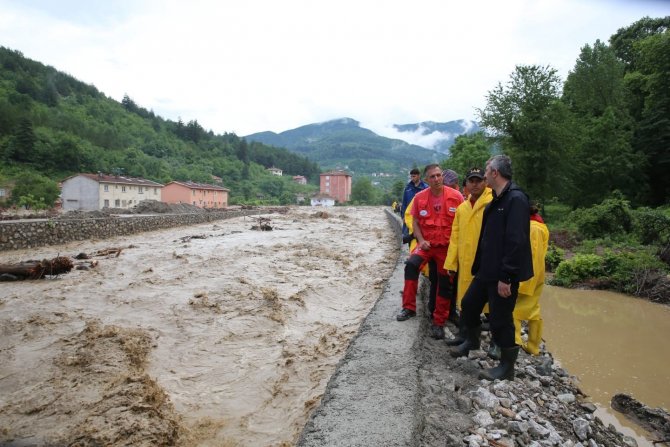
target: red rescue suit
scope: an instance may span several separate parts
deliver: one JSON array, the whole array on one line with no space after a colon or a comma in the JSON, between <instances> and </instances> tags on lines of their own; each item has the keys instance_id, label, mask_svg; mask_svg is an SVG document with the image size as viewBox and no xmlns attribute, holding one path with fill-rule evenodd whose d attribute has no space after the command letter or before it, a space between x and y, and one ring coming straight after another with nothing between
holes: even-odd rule
<instances>
[{"instance_id":1,"label":"red rescue suit","mask_svg":"<svg viewBox=\"0 0 670 447\"><path fill-rule=\"evenodd\" d=\"M444 267L444 262L447 255L452 225L457 207L464 199L460 193L452 188L443 185L442 196L433 196L430 188L415 194L412 212L416 223L419 227L424 239L430 242L430 249L426 251L417 246L411 254L405 266L405 286L403 292L403 308L409 310L416 311L416 297L418 286L419 273L425 264L432 259L436 261L438 280L437 298L433 315L433 324L437 326L444 326L449 314L450 302L453 291L453 286Z\"/></svg>"}]
</instances>

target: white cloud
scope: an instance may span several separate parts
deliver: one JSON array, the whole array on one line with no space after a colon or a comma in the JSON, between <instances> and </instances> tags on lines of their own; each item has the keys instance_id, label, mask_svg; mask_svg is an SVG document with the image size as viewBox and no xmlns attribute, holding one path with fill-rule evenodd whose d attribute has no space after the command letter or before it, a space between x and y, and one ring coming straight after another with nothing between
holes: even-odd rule
<instances>
[{"instance_id":1,"label":"white cloud","mask_svg":"<svg viewBox=\"0 0 670 447\"><path fill-rule=\"evenodd\" d=\"M400 1L326 0L317 2L305 0L251 0L244 2L194 1L190 2L136 1L111 2L99 11L97 3L72 0L54 3L46 0L0 0L0 40L3 45L67 72L118 100L127 93L140 105L170 119L196 120L218 133L230 131L243 135L268 129L278 132L309 123L347 116L358 120L372 128L385 128L391 124L475 118L475 108L483 107L484 95L499 82L505 82L517 64L552 64L564 78L578 57L581 46L599 39L606 41L611 34L646 15L657 17L668 14L667 2L549 0L540 2L528 0L452 2L437 0Z\"/></svg>"}]
</instances>

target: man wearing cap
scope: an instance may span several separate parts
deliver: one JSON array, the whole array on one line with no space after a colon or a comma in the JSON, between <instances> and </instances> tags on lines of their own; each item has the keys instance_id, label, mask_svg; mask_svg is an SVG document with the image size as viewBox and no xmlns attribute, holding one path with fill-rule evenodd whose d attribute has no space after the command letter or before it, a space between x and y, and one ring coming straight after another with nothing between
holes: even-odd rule
<instances>
[{"instance_id":1,"label":"man wearing cap","mask_svg":"<svg viewBox=\"0 0 670 447\"><path fill-rule=\"evenodd\" d=\"M461 306L461 301L473 278L471 270L477 248L484 210L485 206L492 200L492 190L487 185L484 175L484 170L476 166L467 171L465 185L469 192L469 196L457 209L452 228L450 246L444 267L452 278L457 277L456 300L456 307L460 312ZM462 326L458 336L453 340L448 341L446 345L453 346L458 345L464 341L464 332Z\"/></svg>"},{"instance_id":2,"label":"man wearing cap","mask_svg":"<svg viewBox=\"0 0 670 447\"><path fill-rule=\"evenodd\" d=\"M424 189L428 188L428 184L421 180L419 169L413 168L410 172L410 180L407 184L404 190L400 211L401 218L404 218L406 210L407 210L410 203L416 194ZM403 239L405 239L409 234L407 226L403 223L402 231Z\"/></svg>"},{"instance_id":3,"label":"man wearing cap","mask_svg":"<svg viewBox=\"0 0 670 447\"><path fill-rule=\"evenodd\" d=\"M411 253L405 267L405 281L402 302L403 309L396 317L398 321L404 321L416 315L416 296L418 288L419 272L424 265L431 260L436 261L437 271L437 295L431 330L431 337L438 339L444 338L444 331L443 327L449 315L451 288L449 277L443 266L448 252L452 224L457 208L463 201L462 195L458 191L443 185L442 169L436 164L431 164L425 167L424 173L430 187L416 194L411 210L414 234L417 241L417 246Z\"/></svg>"},{"instance_id":4,"label":"man wearing cap","mask_svg":"<svg viewBox=\"0 0 670 447\"><path fill-rule=\"evenodd\" d=\"M464 323L466 337L464 342L449 351L453 357L467 356L472 349L480 349L481 324L480 315L487 302L490 309L490 327L493 340L501 349L499 365L481 372L479 377L487 380L504 379L514 380L514 368L520 346L515 343L515 331L513 315L520 282L530 279L533 275L533 269L529 234L530 230L530 206L527 194L512 181L512 168L510 158L504 155L496 155L488 160L484 176L493 191L493 199L485 208L482 219L482 226L472 268L474 278L463 298L461 319Z\"/></svg>"}]
</instances>

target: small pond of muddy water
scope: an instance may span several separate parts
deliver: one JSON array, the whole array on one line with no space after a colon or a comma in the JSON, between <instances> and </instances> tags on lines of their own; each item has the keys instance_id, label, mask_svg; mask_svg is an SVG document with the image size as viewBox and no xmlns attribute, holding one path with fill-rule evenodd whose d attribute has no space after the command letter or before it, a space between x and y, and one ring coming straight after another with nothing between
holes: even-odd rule
<instances>
[{"instance_id":1,"label":"small pond of muddy water","mask_svg":"<svg viewBox=\"0 0 670 447\"><path fill-rule=\"evenodd\" d=\"M640 446L652 446L651 442L645 439L646 433L610 407L611 398L618 393L626 393L649 407L670 409L670 307L615 293L595 290L577 290L546 286L541 301L544 324L544 337L548 349L562 366L580 379L581 388L599 408L596 413L606 424L611 423L625 434L635 437Z\"/></svg>"}]
</instances>

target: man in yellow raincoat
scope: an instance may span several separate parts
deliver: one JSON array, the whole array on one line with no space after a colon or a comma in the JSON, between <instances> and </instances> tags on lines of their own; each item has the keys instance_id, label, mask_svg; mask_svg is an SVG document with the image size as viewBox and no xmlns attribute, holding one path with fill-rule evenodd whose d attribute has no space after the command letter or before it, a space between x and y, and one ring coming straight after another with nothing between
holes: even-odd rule
<instances>
[{"instance_id":1,"label":"man in yellow raincoat","mask_svg":"<svg viewBox=\"0 0 670 447\"><path fill-rule=\"evenodd\" d=\"M531 355L538 355L542 338L543 326L543 321L541 317L539 300L543 290L545 275L545 258L548 247L549 231L539 214L537 206L531 206L530 239L534 276L530 279L520 283L517 300L513 314L515 329L515 343ZM528 339L526 343L522 343L521 332L521 320L528 321Z\"/></svg>"},{"instance_id":2,"label":"man in yellow raincoat","mask_svg":"<svg viewBox=\"0 0 670 447\"><path fill-rule=\"evenodd\" d=\"M492 190L487 186L484 176L484 169L473 167L466 173L466 187L470 193L467 199L457 209L452 228L450 247L444 266L451 276L455 276L458 272L456 302L457 310L461 310L461 301L473 279L471 270L475 255L482 224L482 219L485 206L492 200ZM464 342L464 334L460 332L455 339L447 342L451 347Z\"/></svg>"}]
</instances>

